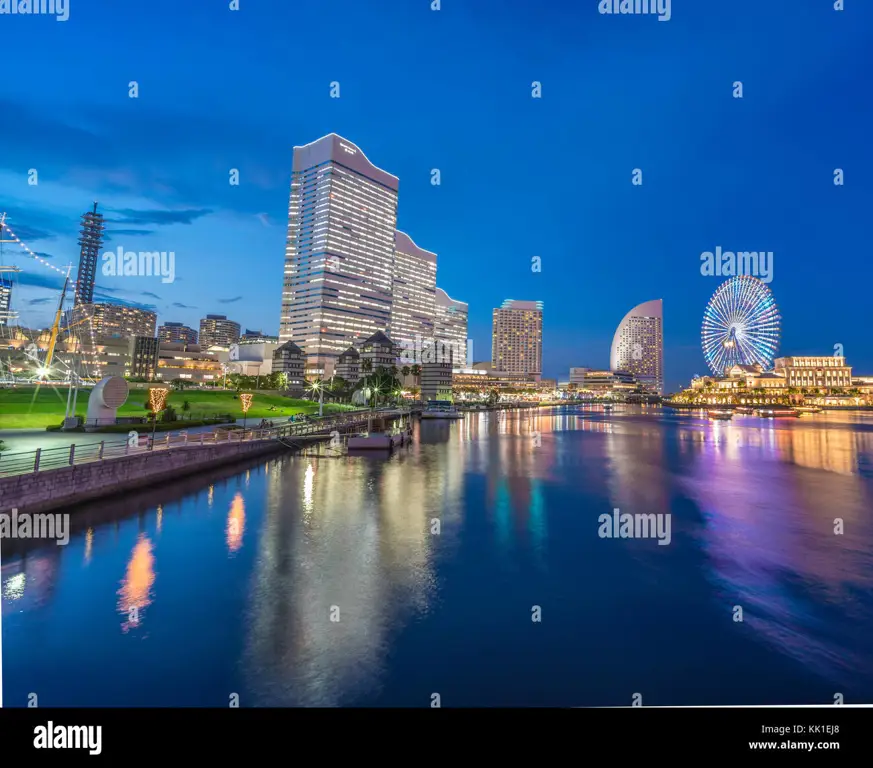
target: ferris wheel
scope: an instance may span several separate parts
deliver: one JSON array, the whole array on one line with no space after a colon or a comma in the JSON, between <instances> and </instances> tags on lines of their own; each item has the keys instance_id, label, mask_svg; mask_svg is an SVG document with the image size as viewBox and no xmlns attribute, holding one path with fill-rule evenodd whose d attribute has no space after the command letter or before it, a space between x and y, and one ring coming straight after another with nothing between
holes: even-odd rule
<instances>
[{"instance_id":1,"label":"ferris wheel","mask_svg":"<svg viewBox=\"0 0 873 768\"><path fill-rule=\"evenodd\" d=\"M733 365L761 365L765 371L771 367L778 347L781 325L781 319L772 292L760 279L750 276L736 276L719 286L709 301L704 314L701 337L704 357L714 375L721 376Z\"/></svg>"}]
</instances>

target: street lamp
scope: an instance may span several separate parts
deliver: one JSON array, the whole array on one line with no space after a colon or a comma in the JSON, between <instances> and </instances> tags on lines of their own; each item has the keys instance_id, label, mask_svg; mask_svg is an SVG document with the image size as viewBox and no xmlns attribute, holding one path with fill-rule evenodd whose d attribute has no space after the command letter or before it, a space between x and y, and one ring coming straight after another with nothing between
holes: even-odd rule
<instances>
[{"instance_id":1,"label":"street lamp","mask_svg":"<svg viewBox=\"0 0 873 768\"><path fill-rule=\"evenodd\" d=\"M244 416L244 422L243 427L245 430L246 420L247 419L246 415L251 405L253 397L253 394L249 393L241 393L239 394L242 409Z\"/></svg>"},{"instance_id":2,"label":"street lamp","mask_svg":"<svg viewBox=\"0 0 873 768\"><path fill-rule=\"evenodd\" d=\"M149 403L153 418L152 444L154 442L154 438L156 427L156 419L158 412L164 410L170 390L166 388L153 388L149 390Z\"/></svg>"}]
</instances>

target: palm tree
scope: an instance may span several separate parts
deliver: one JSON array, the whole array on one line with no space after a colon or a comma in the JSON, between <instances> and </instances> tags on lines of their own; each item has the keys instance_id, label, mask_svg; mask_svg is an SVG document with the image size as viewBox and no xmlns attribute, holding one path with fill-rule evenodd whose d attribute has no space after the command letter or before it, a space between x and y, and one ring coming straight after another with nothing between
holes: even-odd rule
<instances>
[{"instance_id":1,"label":"palm tree","mask_svg":"<svg viewBox=\"0 0 873 768\"><path fill-rule=\"evenodd\" d=\"M416 384L420 385L421 367L418 363L411 366L411 373L415 378Z\"/></svg>"},{"instance_id":2,"label":"palm tree","mask_svg":"<svg viewBox=\"0 0 873 768\"><path fill-rule=\"evenodd\" d=\"M186 399L187 400L184 400L181 406L181 410L186 414L191 410L191 406L190 401Z\"/></svg>"},{"instance_id":3,"label":"palm tree","mask_svg":"<svg viewBox=\"0 0 873 768\"><path fill-rule=\"evenodd\" d=\"M401 369L401 373L404 378L408 377L411 373L411 369L409 365L404 365Z\"/></svg>"},{"instance_id":4,"label":"palm tree","mask_svg":"<svg viewBox=\"0 0 873 768\"><path fill-rule=\"evenodd\" d=\"M361 361L360 369L362 373L372 373L372 361L370 358L366 358Z\"/></svg>"}]
</instances>

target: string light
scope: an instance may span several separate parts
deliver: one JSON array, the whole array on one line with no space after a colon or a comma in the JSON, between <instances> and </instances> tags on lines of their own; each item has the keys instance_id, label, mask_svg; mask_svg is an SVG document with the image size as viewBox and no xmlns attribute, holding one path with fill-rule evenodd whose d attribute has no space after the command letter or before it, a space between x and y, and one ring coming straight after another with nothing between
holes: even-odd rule
<instances>
[{"instance_id":1,"label":"string light","mask_svg":"<svg viewBox=\"0 0 873 768\"><path fill-rule=\"evenodd\" d=\"M239 396L243 413L246 414L250 407L253 399L253 394L249 393L241 393Z\"/></svg>"},{"instance_id":2,"label":"string light","mask_svg":"<svg viewBox=\"0 0 873 768\"><path fill-rule=\"evenodd\" d=\"M149 391L149 402L151 411L155 415L164 409L169 393L169 389L163 388L151 388Z\"/></svg>"},{"instance_id":3,"label":"string light","mask_svg":"<svg viewBox=\"0 0 873 768\"><path fill-rule=\"evenodd\" d=\"M21 247L33 258L44 265L67 277L68 275L61 269L51 264L31 250L27 245L23 243L13 231L9 227L8 223L6 223L4 218L2 225L2 229L5 229L15 242Z\"/></svg>"}]
</instances>

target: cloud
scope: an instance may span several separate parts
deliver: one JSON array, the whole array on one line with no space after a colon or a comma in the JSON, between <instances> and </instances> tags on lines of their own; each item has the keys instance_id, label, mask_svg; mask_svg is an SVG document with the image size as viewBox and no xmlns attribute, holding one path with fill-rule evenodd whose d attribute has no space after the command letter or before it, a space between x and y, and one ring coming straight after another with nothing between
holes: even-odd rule
<instances>
[{"instance_id":1,"label":"cloud","mask_svg":"<svg viewBox=\"0 0 873 768\"><path fill-rule=\"evenodd\" d=\"M104 239L109 240L112 238L107 235L143 236L146 236L154 234L154 230L133 229L115 229L115 230L106 230Z\"/></svg>"},{"instance_id":2,"label":"cloud","mask_svg":"<svg viewBox=\"0 0 873 768\"><path fill-rule=\"evenodd\" d=\"M19 285L41 288L45 288L58 291L62 290L63 284L63 278L59 275L55 276L49 272L32 273L23 271L17 274L16 280Z\"/></svg>"},{"instance_id":3,"label":"cloud","mask_svg":"<svg viewBox=\"0 0 873 768\"><path fill-rule=\"evenodd\" d=\"M267 213L260 213L256 215L258 219L265 227L271 226L271 222Z\"/></svg>"},{"instance_id":4,"label":"cloud","mask_svg":"<svg viewBox=\"0 0 873 768\"><path fill-rule=\"evenodd\" d=\"M96 289L93 296L95 301L100 302L104 302L134 308L143 309L155 312L157 311L157 307L151 304L147 304L119 298L118 297L100 293Z\"/></svg>"},{"instance_id":5,"label":"cloud","mask_svg":"<svg viewBox=\"0 0 873 768\"><path fill-rule=\"evenodd\" d=\"M223 304L232 303L240 301L244 297L240 296L239 296L227 299L218 299L218 302Z\"/></svg>"},{"instance_id":6,"label":"cloud","mask_svg":"<svg viewBox=\"0 0 873 768\"><path fill-rule=\"evenodd\" d=\"M122 289L107 287L103 286L95 285L95 290L99 291L103 293L118 293L122 292Z\"/></svg>"},{"instance_id":7,"label":"cloud","mask_svg":"<svg viewBox=\"0 0 873 768\"><path fill-rule=\"evenodd\" d=\"M173 302L170 306L174 308L187 309L197 309L197 307L188 305L178 302Z\"/></svg>"},{"instance_id":8,"label":"cloud","mask_svg":"<svg viewBox=\"0 0 873 768\"><path fill-rule=\"evenodd\" d=\"M44 252L34 251L35 254L45 259L50 259L54 258L53 254L51 254Z\"/></svg>"},{"instance_id":9,"label":"cloud","mask_svg":"<svg viewBox=\"0 0 873 768\"><path fill-rule=\"evenodd\" d=\"M177 224L191 224L198 219L212 213L212 209L191 209L174 211L170 210L148 210L120 209L114 212L121 216L121 219L105 219L109 223L148 225L156 225L161 226Z\"/></svg>"},{"instance_id":10,"label":"cloud","mask_svg":"<svg viewBox=\"0 0 873 768\"><path fill-rule=\"evenodd\" d=\"M53 299L49 297L42 297L44 298L39 298L28 300L28 304L32 306L45 304L53 301Z\"/></svg>"},{"instance_id":11,"label":"cloud","mask_svg":"<svg viewBox=\"0 0 873 768\"><path fill-rule=\"evenodd\" d=\"M32 242L54 238L54 233L39 227L18 223L10 229L16 236L26 244Z\"/></svg>"},{"instance_id":12,"label":"cloud","mask_svg":"<svg viewBox=\"0 0 873 768\"><path fill-rule=\"evenodd\" d=\"M156 299L161 301L161 297L153 292L144 291L140 294L143 296Z\"/></svg>"}]
</instances>

